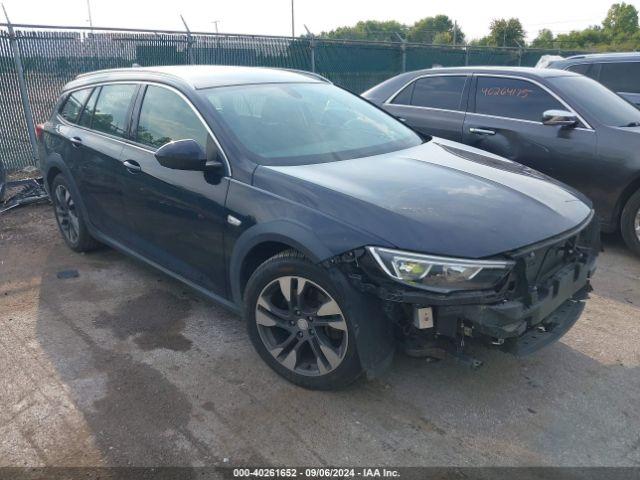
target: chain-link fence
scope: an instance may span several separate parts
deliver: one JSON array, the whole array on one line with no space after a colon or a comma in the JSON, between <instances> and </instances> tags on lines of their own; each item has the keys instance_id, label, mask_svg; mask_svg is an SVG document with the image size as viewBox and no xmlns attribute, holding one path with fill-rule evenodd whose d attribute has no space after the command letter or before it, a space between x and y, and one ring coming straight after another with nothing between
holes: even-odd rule
<instances>
[{"instance_id":1,"label":"chain-link fence","mask_svg":"<svg viewBox=\"0 0 640 480\"><path fill-rule=\"evenodd\" d=\"M328 78L335 83L357 93L361 92L388 78L404 71L431 67L435 65L450 66L473 65L534 65L541 55L549 53L566 55L574 52L496 48L438 46L396 42L371 42L300 38L118 29L89 29L74 27L43 27L31 25L15 25L13 36L8 30L0 29L0 158L9 172L34 163L34 149L30 142L24 104L21 100L18 71L11 46L17 45L20 54L28 101L36 123L47 119L63 85L80 73L105 68L184 64L209 64L280 67L314 71Z\"/></svg>"}]
</instances>

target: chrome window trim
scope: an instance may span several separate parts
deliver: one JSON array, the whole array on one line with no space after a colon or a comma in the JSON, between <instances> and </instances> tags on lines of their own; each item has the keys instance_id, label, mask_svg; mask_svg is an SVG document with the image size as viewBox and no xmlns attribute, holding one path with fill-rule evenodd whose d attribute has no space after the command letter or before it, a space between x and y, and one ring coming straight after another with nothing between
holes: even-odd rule
<instances>
[{"instance_id":1,"label":"chrome window trim","mask_svg":"<svg viewBox=\"0 0 640 480\"><path fill-rule=\"evenodd\" d=\"M458 112L465 113L464 109L459 110L443 109L438 108L434 107L429 107L412 105L400 104L395 104L391 101L402 91L411 84L420 80L424 78L444 76L451 76L466 77L466 81L473 74L467 73L434 73L432 74L426 74L413 78L407 82L399 89L384 101L382 105L391 105L408 107L437 110L441 111ZM464 86L463 88L463 94L464 92Z\"/></svg>"},{"instance_id":2,"label":"chrome window trim","mask_svg":"<svg viewBox=\"0 0 640 480\"><path fill-rule=\"evenodd\" d=\"M579 114L564 100L554 92L547 87L536 80L516 75L498 74L489 74L479 73L472 75L479 77L507 78L520 80L531 83L544 90L560 103L569 111L575 115L586 128L577 127L583 130L593 130L589 123ZM483 114L475 112L466 112L470 113L487 116L495 118L501 118L542 124L543 123L534 121L493 115ZM476 89L476 95L477 93L477 87Z\"/></svg>"},{"instance_id":3,"label":"chrome window trim","mask_svg":"<svg viewBox=\"0 0 640 480\"><path fill-rule=\"evenodd\" d=\"M390 103L388 104L386 103L383 105L388 106L401 107L418 109L429 110L444 112L456 113L464 115L466 111L462 110L457 110L445 109L433 107L417 106L412 105L398 104Z\"/></svg>"},{"instance_id":4,"label":"chrome window trim","mask_svg":"<svg viewBox=\"0 0 640 480\"><path fill-rule=\"evenodd\" d=\"M204 126L209 134L215 142L218 149L221 153L225 163L228 177L232 177L232 170L229 160L218 139L209 126L199 111L185 95L179 90L172 86L155 81L135 80L115 80L111 81L104 81L82 86L67 90L63 93L70 94L81 89L101 87L106 85L121 84L146 85L153 85L173 91L186 102ZM138 142L128 139L117 137L72 123L65 120L60 116L59 112L56 112L58 117L67 125L79 128L125 144L152 153L158 150L150 147L143 147ZM145 102L143 97L142 102Z\"/></svg>"},{"instance_id":5,"label":"chrome window trim","mask_svg":"<svg viewBox=\"0 0 640 480\"><path fill-rule=\"evenodd\" d=\"M496 115L484 114L473 112L467 112L466 115L472 115L490 118L500 119L519 122L532 124L537 125L544 125L542 122L515 118L498 116ZM581 127L575 127L571 130L579 130L589 132L595 132L593 129Z\"/></svg>"}]
</instances>

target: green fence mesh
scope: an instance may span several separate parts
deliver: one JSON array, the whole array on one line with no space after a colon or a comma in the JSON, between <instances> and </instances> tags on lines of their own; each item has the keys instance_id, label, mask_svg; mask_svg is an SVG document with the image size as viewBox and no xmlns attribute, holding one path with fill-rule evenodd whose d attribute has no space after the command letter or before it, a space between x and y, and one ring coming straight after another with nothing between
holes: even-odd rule
<instances>
[{"instance_id":1,"label":"green fence mesh","mask_svg":"<svg viewBox=\"0 0 640 480\"><path fill-rule=\"evenodd\" d=\"M43 122L48 118L62 86L80 73L105 68L183 64L210 64L278 67L315 71L337 84L358 94L382 81L403 71L403 64L406 71L437 66L485 65L534 65L543 53L561 53L556 51L451 47L394 43L375 43L302 38L277 37L168 32L97 30L44 27L16 28L15 40L20 48L30 104L36 122ZM7 170L12 171L33 163L9 36L6 31L0 30L0 91L2 102L0 110L0 158Z\"/></svg>"}]
</instances>

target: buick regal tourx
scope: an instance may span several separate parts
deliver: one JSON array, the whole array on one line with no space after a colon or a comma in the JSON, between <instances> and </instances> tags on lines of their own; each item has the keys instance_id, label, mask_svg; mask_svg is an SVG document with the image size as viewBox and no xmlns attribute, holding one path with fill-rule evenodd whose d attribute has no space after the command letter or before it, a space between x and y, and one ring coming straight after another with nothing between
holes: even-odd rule
<instances>
[{"instance_id":1,"label":"buick regal tourx","mask_svg":"<svg viewBox=\"0 0 640 480\"><path fill-rule=\"evenodd\" d=\"M245 316L251 341L264 361L283 377L308 388L342 387L365 373L372 376L389 363L398 344L411 354L446 352L468 360L461 348L472 340L522 356L556 340L574 324L583 309L598 248L598 231L591 206L581 195L527 167L451 141L421 136L378 108L313 74L273 69L193 66L111 70L82 75L66 86L49 121L38 128L41 161L60 231L69 247L82 253L104 243L153 265Z\"/></svg>"}]
</instances>

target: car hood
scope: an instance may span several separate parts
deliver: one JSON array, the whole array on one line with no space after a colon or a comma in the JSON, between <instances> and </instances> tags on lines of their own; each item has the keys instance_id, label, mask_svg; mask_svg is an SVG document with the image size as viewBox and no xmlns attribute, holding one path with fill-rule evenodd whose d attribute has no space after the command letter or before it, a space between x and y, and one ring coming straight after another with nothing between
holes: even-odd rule
<instances>
[{"instance_id":1,"label":"car hood","mask_svg":"<svg viewBox=\"0 0 640 480\"><path fill-rule=\"evenodd\" d=\"M317 164L290 166L259 166L254 175L254 186L320 211L402 249L439 255L473 258L488 257L536 243L574 228L590 215L591 207L569 188L527 167L477 149L438 138L422 145L383 155Z\"/></svg>"}]
</instances>

